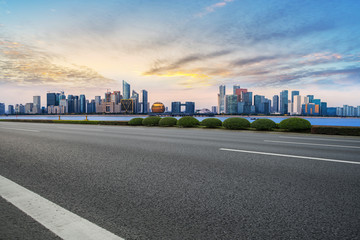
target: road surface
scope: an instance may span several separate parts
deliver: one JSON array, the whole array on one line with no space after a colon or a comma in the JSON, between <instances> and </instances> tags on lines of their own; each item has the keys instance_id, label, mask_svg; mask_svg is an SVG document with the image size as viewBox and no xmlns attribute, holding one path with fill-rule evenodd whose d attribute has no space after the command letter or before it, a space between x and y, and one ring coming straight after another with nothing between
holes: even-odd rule
<instances>
[{"instance_id":1,"label":"road surface","mask_svg":"<svg viewBox=\"0 0 360 240\"><path fill-rule=\"evenodd\" d=\"M88 234L106 234L124 239L360 239L360 138L303 134L220 130L212 129L187 129L148 127L107 126L0 122L0 209L0 239L70 239L74 232ZM76 222L75 218L84 223L82 228L68 222ZM59 220L67 223L45 224Z\"/></svg>"}]
</instances>

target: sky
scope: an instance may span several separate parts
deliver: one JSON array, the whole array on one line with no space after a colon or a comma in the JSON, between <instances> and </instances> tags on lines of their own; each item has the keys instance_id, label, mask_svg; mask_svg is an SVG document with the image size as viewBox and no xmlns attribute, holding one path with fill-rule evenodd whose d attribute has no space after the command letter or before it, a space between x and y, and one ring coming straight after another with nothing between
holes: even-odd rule
<instances>
[{"instance_id":1,"label":"sky","mask_svg":"<svg viewBox=\"0 0 360 240\"><path fill-rule=\"evenodd\" d=\"M63 0L59 1L37 0L0 0L0 102L11 104L32 102L32 96L40 94L44 106L46 93L63 91L67 94L85 94L89 99L97 95L104 96L105 91L122 91L122 79L131 84L131 89L139 92L143 89L148 90L150 104L159 101L169 106L172 101L195 101L197 109L206 108L216 105L219 85L227 85L227 94L232 94L232 85L239 84L255 94L264 95L269 98L283 90L299 90L301 95L311 94L328 102L328 106L360 105L360 0L304 0L300 1L266 0L211 0L183 1L109 0L105 1L85 0Z\"/></svg>"}]
</instances>

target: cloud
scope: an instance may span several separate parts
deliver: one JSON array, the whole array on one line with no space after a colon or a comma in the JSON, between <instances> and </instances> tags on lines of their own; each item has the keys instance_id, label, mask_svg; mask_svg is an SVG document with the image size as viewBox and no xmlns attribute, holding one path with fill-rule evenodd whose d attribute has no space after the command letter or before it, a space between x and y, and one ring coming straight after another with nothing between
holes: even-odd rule
<instances>
[{"instance_id":1,"label":"cloud","mask_svg":"<svg viewBox=\"0 0 360 240\"><path fill-rule=\"evenodd\" d=\"M13 83L20 85L40 85L80 87L94 87L114 82L114 80L106 78L95 71L85 66L74 65L68 62L59 56L44 52L38 49L17 42L1 39L0 42L0 54L1 58L0 63L0 82Z\"/></svg>"},{"instance_id":2,"label":"cloud","mask_svg":"<svg viewBox=\"0 0 360 240\"><path fill-rule=\"evenodd\" d=\"M170 61L168 60L164 61L160 61L158 60L153 62L154 67L144 72L143 75L161 75L165 74L170 71L178 70L182 70L187 64L192 63L199 61L205 61L220 57L232 53L232 51L230 50L224 50L220 51L214 52L207 54L195 54L189 55L174 61Z\"/></svg>"},{"instance_id":3,"label":"cloud","mask_svg":"<svg viewBox=\"0 0 360 240\"><path fill-rule=\"evenodd\" d=\"M216 9L221 8L227 5L229 3L234 1L232 0L223 0L223 1L215 3L215 4L205 7L205 9L201 12L196 14L195 16L198 17L202 17L206 15L215 11Z\"/></svg>"}]
</instances>

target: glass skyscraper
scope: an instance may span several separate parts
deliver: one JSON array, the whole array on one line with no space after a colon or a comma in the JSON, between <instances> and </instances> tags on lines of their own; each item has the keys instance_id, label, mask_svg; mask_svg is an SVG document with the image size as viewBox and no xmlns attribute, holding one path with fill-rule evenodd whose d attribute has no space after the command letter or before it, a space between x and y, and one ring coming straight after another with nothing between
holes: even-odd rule
<instances>
[{"instance_id":1,"label":"glass skyscraper","mask_svg":"<svg viewBox=\"0 0 360 240\"><path fill-rule=\"evenodd\" d=\"M130 84L129 84L125 81L124 80L122 81L123 85L123 98L126 99L130 99Z\"/></svg>"},{"instance_id":2,"label":"glass skyscraper","mask_svg":"<svg viewBox=\"0 0 360 240\"><path fill-rule=\"evenodd\" d=\"M238 112L238 108L237 95L226 95L226 113L229 114L237 114Z\"/></svg>"},{"instance_id":3,"label":"glass skyscraper","mask_svg":"<svg viewBox=\"0 0 360 240\"><path fill-rule=\"evenodd\" d=\"M142 113L147 114L148 112L148 92L146 90L142 90Z\"/></svg>"},{"instance_id":4,"label":"glass skyscraper","mask_svg":"<svg viewBox=\"0 0 360 240\"><path fill-rule=\"evenodd\" d=\"M86 99L85 95L81 94L83 95L80 95L80 113L85 113L86 111Z\"/></svg>"},{"instance_id":5,"label":"glass skyscraper","mask_svg":"<svg viewBox=\"0 0 360 240\"><path fill-rule=\"evenodd\" d=\"M279 112L279 97L278 95L274 95L273 98L273 105L272 112Z\"/></svg>"},{"instance_id":6,"label":"glass skyscraper","mask_svg":"<svg viewBox=\"0 0 360 240\"><path fill-rule=\"evenodd\" d=\"M283 114L288 114L288 90L283 90L280 94L280 113Z\"/></svg>"},{"instance_id":7,"label":"glass skyscraper","mask_svg":"<svg viewBox=\"0 0 360 240\"><path fill-rule=\"evenodd\" d=\"M294 103L294 96L299 95L299 91L292 91L291 94L291 102Z\"/></svg>"},{"instance_id":8,"label":"glass skyscraper","mask_svg":"<svg viewBox=\"0 0 360 240\"><path fill-rule=\"evenodd\" d=\"M226 89L225 85L221 85L219 86L218 103L218 110L220 114L223 113L225 113L225 101Z\"/></svg>"}]
</instances>

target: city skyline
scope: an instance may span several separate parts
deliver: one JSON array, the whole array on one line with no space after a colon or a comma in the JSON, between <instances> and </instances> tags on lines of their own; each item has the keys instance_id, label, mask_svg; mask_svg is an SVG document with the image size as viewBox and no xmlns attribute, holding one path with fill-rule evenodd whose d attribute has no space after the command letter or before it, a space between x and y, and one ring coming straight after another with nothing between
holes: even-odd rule
<instances>
[{"instance_id":1,"label":"city skyline","mask_svg":"<svg viewBox=\"0 0 360 240\"><path fill-rule=\"evenodd\" d=\"M0 2L0 54L1 58L0 83L0 101L15 105L18 100L24 103L39 93L66 91L77 95L84 94L92 98L107 89L119 90L123 79L132 83L133 89L148 89L150 102L160 101L169 107L173 99L183 102L195 100L198 108L209 108L217 103L215 96L219 85L230 86L235 83L246 86L259 94L270 97L278 93L279 89L298 90L305 95L314 94L327 101L331 107L339 103L358 106L357 95L360 90L360 46L358 42L360 31L358 27L360 1L293 1L288 3L281 1L240 1L234 0L166 2L110 1L103 3L96 1L65 1L59 2L14 0Z\"/></svg>"}]
</instances>

